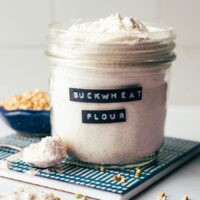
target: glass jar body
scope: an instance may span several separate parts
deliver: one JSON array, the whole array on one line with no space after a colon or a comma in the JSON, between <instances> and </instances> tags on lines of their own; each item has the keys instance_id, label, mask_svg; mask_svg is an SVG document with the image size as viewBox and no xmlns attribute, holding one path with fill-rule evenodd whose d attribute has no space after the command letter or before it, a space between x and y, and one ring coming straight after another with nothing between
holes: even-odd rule
<instances>
[{"instance_id":1,"label":"glass jar body","mask_svg":"<svg viewBox=\"0 0 200 200\"><path fill-rule=\"evenodd\" d=\"M168 70L171 64L170 62L154 63L141 65L114 67L100 67L72 66L55 61L50 59L51 72L50 83L50 93L52 110L51 114L52 134L60 136L67 147L67 152L69 156L68 161L75 164L90 166L95 166L104 165L108 167L129 167L143 165L148 163L154 160L162 145L164 137L164 128L166 112L166 101L168 81ZM135 99L127 90L140 87L141 91L141 98ZM117 110L124 110L123 121L114 120L117 118ZM84 121L83 111L95 111L86 115L86 121ZM74 93L70 92L71 89L81 89L80 92ZM122 100L115 100L115 91L121 91L116 95ZM72 99L74 94L78 100ZM104 111L112 111L110 114ZM110 101L112 96L114 100ZM82 102L81 98L86 100Z\"/></svg>"}]
</instances>

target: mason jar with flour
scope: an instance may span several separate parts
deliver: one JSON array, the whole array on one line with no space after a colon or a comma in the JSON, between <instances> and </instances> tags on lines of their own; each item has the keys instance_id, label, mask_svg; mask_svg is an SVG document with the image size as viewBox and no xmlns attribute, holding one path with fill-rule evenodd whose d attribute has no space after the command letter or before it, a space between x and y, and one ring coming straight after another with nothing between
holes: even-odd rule
<instances>
[{"instance_id":1,"label":"mason jar with flour","mask_svg":"<svg viewBox=\"0 0 200 200\"><path fill-rule=\"evenodd\" d=\"M143 24L130 17L122 17L118 14L92 22L76 23L70 27L65 24L53 24L49 26L47 55L51 71L50 82L51 116L52 134L60 136L67 148L68 158L68 162L89 166L96 166L103 165L109 167L129 167L147 164L156 159L156 157L162 146L164 137L164 128L166 112L166 103L168 83L168 74L172 61L176 58L173 50L175 46L174 40L175 36L173 28L159 25L149 24Z\"/></svg>"}]
</instances>

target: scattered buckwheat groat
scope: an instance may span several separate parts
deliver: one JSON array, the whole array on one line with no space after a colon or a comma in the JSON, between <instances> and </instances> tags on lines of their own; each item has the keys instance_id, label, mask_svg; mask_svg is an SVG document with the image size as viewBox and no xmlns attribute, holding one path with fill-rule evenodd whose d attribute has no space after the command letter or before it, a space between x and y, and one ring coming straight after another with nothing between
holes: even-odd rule
<instances>
[{"instance_id":1,"label":"scattered buckwheat groat","mask_svg":"<svg viewBox=\"0 0 200 200\"><path fill-rule=\"evenodd\" d=\"M114 175L113 178L114 181L119 181L120 179L122 183L125 183L126 182L126 178L120 176L122 175L118 174L116 175Z\"/></svg>"},{"instance_id":2,"label":"scattered buckwheat groat","mask_svg":"<svg viewBox=\"0 0 200 200\"><path fill-rule=\"evenodd\" d=\"M105 171L105 167L101 166L103 167L100 167L100 171L103 172Z\"/></svg>"},{"instance_id":3,"label":"scattered buckwheat groat","mask_svg":"<svg viewBox=\"0 0 200 200\"><path fill-rule=\"evenodd\" d=\"M167 199L165 193L163 191L158 198L157 196L157 200L166 200Z\"/></svg>"},{"instance_id":4,"label":"scattered buckwheat groat","mask_svg":"<svg viewBox=\"0 0 200 200\"><path fill-rule=\"evenodd\" d=\"M117 178L120 179L122 178L120 174L117 174Z\"/></svg>"},{"instance_id":5,"label":"scattered buckwheat groat","mask_svg":"<svg viewBox=\"0 0 200 200\"><path fill-rule=\"evenodd\" d=\"M0 104L0 106L4 107L7 110L14 110L18 109L27 110L27 109L32 110L48 110L50 109L49 100L49 95L47 92L36 89L36 90L31 92L27 92L21 95L18 95L10 97Z\"/></svg>"},{"instance_id":6,"label":"scattered buckwheat groat","mask_svg":"<svg viewBox=\"0 0 200 200\"><path fill-rule=\"evenodd\" d=\"M140 177L141 173L141 169L137 168L136 167L135 177Z\"/></svg>"},{"instance_id":7,"label":"scattered buckwheat groat","mask_svg":"<svg viewBox=\"0 0 200 200\"><path fill-rule=\"evenodd\" d=\"M82 198L83 200L87 200L87 196L86 195L82 195L78 193L76 193L75 196L75 198L79 199Z\"/></svg>"},{"instance_id":8,"label":"scattered buckwheat groat","mask_svg":"<svg viewBox=\"0 0 200 200\"><path fill-rule=\"evenodd\" d=\"M157 196L157 200L167 200L167 198L164 192L162 192L158 198ZM182 200L189 200L189 199L187 195L185 195Z\"/></svg>"},{"instance_id":9,"label":"scattered buckwheat groat","mask_svg":"<svg viewBox=\"0 0 200 200\"><path fill-rule=\"evenodd\" d=\"M124 183L126 182L126 178L121 178L121 182Z\"/></svg>"},{"instance_id":10,"label":"scattered buckwheat groat","mask_svg":"<svg viewBox=\"0 0 200 200\"><path fill-rule=\"evenodd\" d=\"M55 195L52 193L50 193L49 196L52 197Z\"/></svg>"},{"instance_id":11,"label":"scattered buckwheat groat","mask_svg":"<svg viewBox=\"0 0 200 200\"><path fill-rule=\"evenodd\" d=\"M114 175L113 178L114 181L117 181L118 179L117 175Z\"/></svg>"},{"instance_id":12,"label":"scattered buckwheat groat","mask_svg":"<svg viewBox=\"0 0 200 200\"><path fill-rule=\"evenodd\" d=\"M165 195L165 193L163 191L160 195L160 197L164 197Z\"/></svg>"},{"instance_id":13,"label":"scattered buckwheat groat","mask_svg":"<svg viewBox=\"0 0 200 200\"><path fill-rule=\"evenodd\" d=\"M188 196L186 194L183 198L183 200L189 200Z\"/></svg>"},{"instance_id":14,"label":"scattered buckwheat groat","mask_svg":"<svg viewBox=\"0 0 200 200\"><path fill-rule=\"evenodd\" d=\"M79 193L76 193L75 195L75 199L76 197L77 199L82 197L81 196Z\"/></svg>"},{"instance_id":15,"label":"scattered buckwheat groat","mask_svg":"<svg viewBox=\"0 0 200 200\"><path fill-rule=\"evenodd\" d=\"M54 198L54 200L61 200L59 199L61 198L58 197Z\"/></svg>"}]
</instances>

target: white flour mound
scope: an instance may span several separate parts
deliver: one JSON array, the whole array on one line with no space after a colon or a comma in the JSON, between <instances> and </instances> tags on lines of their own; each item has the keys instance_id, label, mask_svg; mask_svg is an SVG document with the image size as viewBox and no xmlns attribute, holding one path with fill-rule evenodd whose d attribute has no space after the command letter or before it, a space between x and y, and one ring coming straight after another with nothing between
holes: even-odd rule
<instances>
[{"instance_id":1,"label":"white flour mound","mask_svg":"<svg viewBox=\"0 0 200 200\"><path fill-rule=\"evenodd\" d=\"M23 161L30 163L39 162L41 161L48 162L55 159L56 160L60 160L58 159L66 157L66 148L63 144L61 140L58 136L54 136L54 137L49 136L42 139L41 142L37 143L34 143L27 147L23 149Z\"/></svg>"},{"instance_id":2,"label":"white flour mound","mask_svg":"<svg viewBox=\"0 0 200 200\"><path fill-rule=\"evenodd\" d=\"M66 157L66 148L59 136L52 136L54 137L49 136L42 139L41 142L35 143L32 144L25 148L24 148L23 152L19 152L10 156L5 160L1 160L0 163L0 168L7 169L9 169L11 165L10 161L16 161L23 160L24 162L31 163L35 164L34 163L38 164L38 167L44 167L44 168L56 165L59 162ZM26 173L34 175L37 173L33 171L31 171Z\"/></svg>"},{"instance_id":3,"label":"white flour mound","mask_svg":"<svg viewBox=\"0 0 200 200\"><path fill-rule=\"evenodd\" d=\"M68 42L73 43L73 42L84 43L113 43L134 42L141 38L149 38L145 35L151 32L150 27L146 26L141 22L135 19L131 16L123 17L118 13L109 16L105 18L101 18L94 21L85 22L84 20L74 21L70 28L67 24L55 24L53 28L58 31L53 31L52 35L49 31L49 38L55 38L56 41ZM56 45L53 43L49 50L55 53L56 55L56 51L66 51L69 46ZM64 53L65 57L70 51Z\"/></svg>"},{"instance_id":4,"label":"white flour mound","mask_svg":"<svg viewBox=\"0 0 200 200\"><path fill-rule=\"evenodd\" d=\"M71 31L87 32L104 33L127 33L144 32L142 31L147 32L148 30L142 23L136 20L132 17L124 17L124 18L118 13L114 14L116 15L110 15L109 17L105 18L101 18L96 21L91 22L75 23L68 29Z\"/></svg>"},{"instance_id":5,"label":"white flour mound","mask_svg":"<svg viewBox=\"0 0 200 200\"><path fill-rule=\"evenodd\" d=\"M11 192L4 194L0 194L0 198L2 198L8 200L54 200L55 197L50 196L49 194L42 191L39 191L34 188L30 186L23 185L21 186L15 190Z\"/></svg>"}]
</instances>

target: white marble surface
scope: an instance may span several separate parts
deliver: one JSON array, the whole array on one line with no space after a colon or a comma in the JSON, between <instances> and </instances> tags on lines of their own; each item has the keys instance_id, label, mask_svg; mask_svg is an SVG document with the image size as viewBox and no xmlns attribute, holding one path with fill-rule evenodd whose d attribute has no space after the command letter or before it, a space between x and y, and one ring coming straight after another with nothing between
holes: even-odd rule
<instances>
[{"instance_id":1,"label":"white marble surface","mask_svg":"<svg viewBox=\"0 0 200 200\"><path fill-rule=\"evenodd\" d=\"M194 159L175 171L151 186L133 199L136 200L155 200L158 195L162 192L165 192L168 196L170 200L182 200L183 196L187 194L191 200L199 200L200 192L199 188L200 176L200 155ZM200 114L200 107L184 106L169 107L166 125L166 135L190 139L200 141L200 130L199 126ZM6 179L0 177L0 193L7 192L19 186L19 182ZM13 133L13 131L6 126L1 120L0 122L0 137ZM54 193L62 199L66 199L71 200L75 199L73 195L55 191L52 193ZM40 188L42 190L46 190L51 193L52 191L48 189Z\"/></svg>"}]
</instances>

